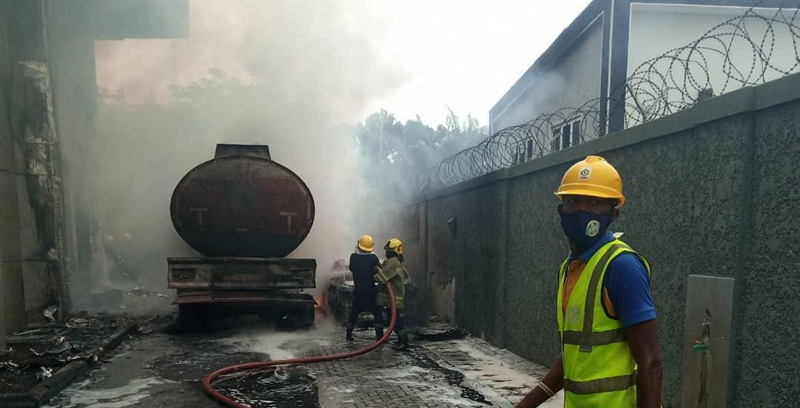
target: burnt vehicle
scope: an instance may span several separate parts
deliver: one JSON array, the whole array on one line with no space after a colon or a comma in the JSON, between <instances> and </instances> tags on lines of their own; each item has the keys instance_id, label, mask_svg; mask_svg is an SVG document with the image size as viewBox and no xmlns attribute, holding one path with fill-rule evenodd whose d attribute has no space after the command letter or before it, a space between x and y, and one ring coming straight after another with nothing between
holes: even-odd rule
<instances>
[{"instance_id":1,"label":"burnt vehicle","mask_svg":"<svg viewBox=\"0 0 800 408\"><path fill-rule=\"evenodd\" d=\"M277 319L298 328L312 326L314 321L314 298L303 290L315 288L316 261L312 259L298 259L286 258L308 235L313 224L315 212L314 201L310 191L302 179L289 169L271 160L268 146L218 144L214 159L201 164L187 173L174 190L171 202L171 217L174 228L184 241L203 256L187 258L168 258L168 286L176 291L175 303L179 309L179 322L205 319L220 313L254 314Z\"/></svg>"},{"instance_id":2,"label":"burnt vehicle","mask_svg":"<svg viewBox=\"0 0 800 408\"><path fill-rule=\"evenodd\" d=\"M345 260L340 260L335 263L332 273L323 283L322 300L325 310L340 322L345 323L352 309L354 284L352 275ZM408 324L418 325L424 323L424 317L420 317L422 312L420 305L417 287L410 281L405 283L406 297L404 316ZM373 316L369 311L365 310L358 316L357 327L371 327L374 323Z\"/></svg>"},{"instance_id":3,"label":"burnt vehicle","mask_svg":"<svg viewBox=\"0 0 800 408\"><path fill-rule=\"evenodd\" d=\"M352 273L349 271L347 262L344 260L340 260L335 263L331 273L324 281L321 302L324 306L326 312L342 323L346 322L352 310L354 285ZM368 311L363 311L359 316L357 326L362 327L367 327L375 323L372 314Z\"/></svg>"}]
</instances>

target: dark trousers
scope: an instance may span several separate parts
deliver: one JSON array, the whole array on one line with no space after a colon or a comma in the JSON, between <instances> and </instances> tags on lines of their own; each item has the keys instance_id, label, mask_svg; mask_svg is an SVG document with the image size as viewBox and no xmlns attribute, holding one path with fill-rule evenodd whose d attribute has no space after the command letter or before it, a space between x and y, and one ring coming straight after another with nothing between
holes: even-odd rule
<instances>
[{"instance_id":1,"label":"dark trousers","mask_svg":"<svg viewBox=\"0 0 800 408\"><path fill-rule=\"evenodd\" d=\"M361 312L367 310L372 313L375 321L375 326L379 328L382 321L383 321L381 308L376 305L376 300L377 292L363 292L355 291L353 295L353 302L349 318L348 319L348 327L354 327Z\"/></svg>"},{"instance_id":2,"label":"dark trousers","mask_svg":"<svg viewBox=\"0 0 800 408\"><path fill-rule=\"evenodd\" d=\"M398 335L404 332L406 328L404 323L403 314L403 309L396 309L396 321L394 331ZM388 327L391 321L391 307L381 307L381 319L383 322L384 327Z\"/></svg>"}]
</instances>

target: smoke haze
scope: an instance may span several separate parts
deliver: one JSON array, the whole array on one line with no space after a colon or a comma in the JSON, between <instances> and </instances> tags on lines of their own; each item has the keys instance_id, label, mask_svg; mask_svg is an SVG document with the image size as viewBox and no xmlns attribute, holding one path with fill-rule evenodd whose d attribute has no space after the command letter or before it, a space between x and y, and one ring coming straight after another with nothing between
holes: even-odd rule
<instances>
[{"instance_id":1,"label":"smoke haze","mask_svg":"<svg viewBox=\"0 0 800 408\"><path fill-rule=\"evenodd\" d=\"M367 1L348 2L346 8L334 1L290 2L191 0L190 39L181 40L96 41L97 79L101 95L97 118L98 151L103 153L96 159L101 218L105 221L106 249L111 255L111 269L120 255L138 277L138 283L155 290L166 288L166 257L194 255L173 230L169 215L169 199L180 178L195 166L213 157L216 143L269 144L273 159L293 170L308 184L316 201L316 221L308 238L291 256L317 258L319 276L329 270L335 260L348 257L360 232L352 230L354 201L358 198L359 169L355 137L338 124L360 120L370 102L398 90L409 77L400 65L381 57L382 19ZM186 87L215 75L224 75L219 82L233 85L208 92L188 103L177 103L169 85Z\"/></svg>"}]
</instances>

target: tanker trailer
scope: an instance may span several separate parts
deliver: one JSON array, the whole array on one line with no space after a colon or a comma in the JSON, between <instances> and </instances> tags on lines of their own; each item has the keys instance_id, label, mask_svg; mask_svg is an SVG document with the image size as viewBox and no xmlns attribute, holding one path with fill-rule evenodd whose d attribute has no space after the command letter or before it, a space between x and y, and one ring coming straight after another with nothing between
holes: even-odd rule
<instances>
[{"instance_id":1,"label":"tanker trailer","mask_svg":"<svg viewBox=\"0 0 800 408\"><path fill-rule=\"evenodd\" d=\"M204 319L220 313L254 314L281 319L299 328L311 326L314 321L314 298L302 290L315 287L316 260L285 258L306 239L313 223L315 212L314 201L310 191L302 179L289 169L271 160L268 146L218 144L214 159L199 165L185 175L174 190L171 201L171 217L174 228L184 241L203 256L187 258L168 258L168 286L176 291L175 303L179 309L179 322Z\"/></svg>"}]
</instances>

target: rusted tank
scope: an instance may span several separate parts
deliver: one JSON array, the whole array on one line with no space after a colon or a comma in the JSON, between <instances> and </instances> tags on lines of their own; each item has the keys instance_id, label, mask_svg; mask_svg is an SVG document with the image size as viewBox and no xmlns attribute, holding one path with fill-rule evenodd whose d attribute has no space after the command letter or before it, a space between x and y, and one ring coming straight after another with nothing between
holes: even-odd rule
<instances>
[{"instance_id":1,"label":"rusted tank","mask_svg":"<svg viewBox=\"0 0 800 408\"><path fill-rule=\"evenodd\" d=\"M314 299L302 290L315 287L316 260L312 259L296 259L284 258L302 243L313 225L315 211L313 198L307 186L293 171L271 160L268 146L236 145L218 145L214 159L199 165L186 174L174 190L171 202L171 214L173 225L180 236L204 257L167 258L169 287L176 290L175 304L179 305L179 322L193 322L203 324L209 314L231 310L239 314L256 314L266 317L274 317L298 327L307 327L314 322Z\"/></svg>"},{"instance_id":2,"label":"rusted tank","mask_svg":"<svg viewBox=\"0 0 800 408\"><path fill-rule=\"evenodd\" d=\"M281 258L286 256L299 246L308 234L313 224L315 212L313 196L305 183L291 170L271 160L267 146L219 145L214 159L199 165L184 176L175 189L171 201L171 214L173 225L180 236L194 249L206 256Z\"/></svg>"}]
</instances>

